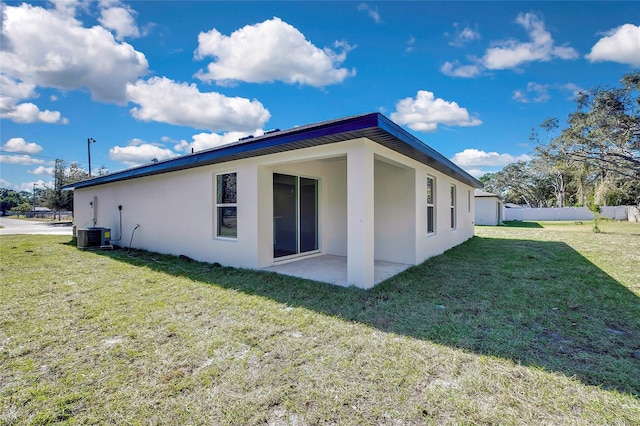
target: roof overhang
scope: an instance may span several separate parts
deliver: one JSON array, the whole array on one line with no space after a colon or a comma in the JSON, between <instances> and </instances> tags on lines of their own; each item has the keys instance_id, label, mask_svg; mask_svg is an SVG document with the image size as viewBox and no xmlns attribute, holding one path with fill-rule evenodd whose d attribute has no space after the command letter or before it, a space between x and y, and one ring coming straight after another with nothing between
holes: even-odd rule
<instances>
[{"instance_id":1,"label":"roof overhang","mask_svg":"<svg viewBox=\"0 0 640 426\"><path fill-rule=\"evenodd\" d=\"M67 185L63 189L78 189L143 177L248 158L272 154L355 139L364 137L424 164L475 188L482 188L483 184L441 154L418 139L380 113L372 113L318 123L270 133L264 135L206 150L101 176Z\"/></svg>"},{"instance_id":2,"label":"roof overhang","mask_svg":"<svg viewBox=\"0 0 640 426\"><path fill-rule=\"evenodd\" d=\"M481 190L480 189L476 189L474 196L476 198L495 198L501 201L501 197L499 195Z\"/></svg>"}]
</instances>

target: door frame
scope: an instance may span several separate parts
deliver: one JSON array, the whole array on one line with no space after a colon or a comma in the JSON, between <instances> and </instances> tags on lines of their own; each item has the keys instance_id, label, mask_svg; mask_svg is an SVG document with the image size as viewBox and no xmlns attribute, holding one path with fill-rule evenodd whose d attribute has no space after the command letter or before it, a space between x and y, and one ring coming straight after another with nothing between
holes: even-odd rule
<instances>
[{"instance_id":1,"label":"door frame","mask_svg":"<svg viewBox=\"0 0 640 426\"><path fill-rule=\"evenodd\" d=\"M273 225L272 245L274 249L272 253L274 263L284 262L307 256L321 254L321 248L321 178L317 177L299 174L292 172L281 172L273 170L271 174L271 187L273 192L274 184L274 174L296 177L296 247L297 253L278 257L275 256L275 240L276 236L275 213L275 203L273 206L271 214ZM307 251L300 253L300 248L300 178L309 179L316 181L316 207L315 212L316 218L316 241L317 249Z\"/></svg>"}]
</instances>

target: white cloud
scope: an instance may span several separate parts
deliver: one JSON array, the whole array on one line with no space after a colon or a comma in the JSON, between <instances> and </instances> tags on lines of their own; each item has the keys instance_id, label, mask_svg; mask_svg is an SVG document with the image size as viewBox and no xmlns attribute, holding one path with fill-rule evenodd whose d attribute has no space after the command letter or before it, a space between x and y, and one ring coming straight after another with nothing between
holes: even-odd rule
<instances>
[{"instance_id":1,"label":"white cloud","mask_svg":"<svg viewBox=\"0 0 640 426\"><path fill-rule=\"evenodd\" d=\"M372 18L375 23L378 24L382 22L377 7L372 7L370 6L366 3L361 3L357 6L358 11L366 11L370 18Z\"/></svg>"},{"instance_id":2,"label":"white cloud","mask_svg":"<svg viewBox=\"0 0 640 426\"><path fill-rule=\"evenodd\" d=\"M299 30L278 18L274 18L261 23L246 26L227 36L214 29L199 34L198 39L199 44L195 54L197 60L213 56L216 60L208 64L206 72L201 70L196 74L197 78L207 82L214 81L220 85L228 85L239 81L257 83L280 81L291 84L299 84L320 87L341 82L346 78L355 74L354 70L339 67L346 59L346 55L353 48L343 41L334 43L335 50L328 48L320 49L307 40Z\"/></svg>"},{"instance_id":3,"label":"white cloud","mask_svg":"<svg viewBox=\"0 0 640 426\"><path fill-rule=\"evenodd\" d=\"M473 29L467 26L461 29L459 23L454 23L454 32L453 39L449 43L450 46L460 47L474 40L481 39L480 34L477 29Z\"/></svg>"},{"instance_id":4,"label":"white cloud","mask_svg":"<svg viewBox=\"0 0 640 426\"><path fill-rule=\"evenodd\" d=\"M155 144L147 143L138 139L134 139L127 147L115 146L109 150L109 158L115 161L118 161L130 166L133 166L151 162L154 158L160 161L171 158L177 155L169 149L163 148Z\"/></svg>"},{"instance_id":5,"label":"white cloud","mask_svg":"<svg viewBox=\"0 0 640 426\"><path fill-rule=\"evenodd\" d=\"M504 166L519 161L530 161L531 157L525 154L517 156L505 153L503 155L496 152L487 152L475 149L466 149L461 152L455 154L450 160L462 168L493 167Z\"/></svg>"},{"instance_id":6,"label":"white cloud","mask_svg":"<svg viewBox=\"0 0 640 426\"><path fill-rule=\"evenodd\" d=\"M410 36L409 40L407 41L407 45L405 49L405 52L410 52L414 50L414 45L416 40L414 36Z\"/></svg>"},{"instance_id":7,"label":"white cloud","mask_svg":"<svg viewBox=\"0 0 640 426\"><path fill-rule=\"evenodd\" d=\"M482 124L482 121L477 118L470 116L466 108L462 108L455 102L446 101L440 98L436 98L432 92L426 91L418 91L415 99L411 98L407 98L399 101L396 105L396 112L391 113L391 119L401 125L406 125L413 130L418 131L429 132L437 130L439 124L450 126L476 126Z\"/></svg>"},{"instance_id":8,"label":"white cloud","mask_svg":"<svg viewBox=\"0 0 640 426\"><path fill-rule=\"evenodd\" d=\"M62 117L61 112L48 110L42 111L34 103L19 103L21 100L36 97L35 89L35 85L29 83L21 82L0 74L0 118L6 118L18 123L34 123L38 122L49 123L57 123L68 124L68 119Z\"/></svg>"},{"instance_id":9,"label":"white cloud","mask_svg":"<svg viewBox=\"0 0 640 426\"><path fill-rule=\"evenodd\" d=\"M0 60L3 65L3 73L11 77L33 85L69 90L87 87L91 93L93 99L109 102L122 103L126 101L125 87L127 82L132 82L148 72L148 64L145 56L126 43L118 43L109 31L99 25L87 29L71 15L23 3L19 6L3 5L4 16L3 29L3 49L0 53ZM63 1L57 4L64 5Z\"/></svg>"},{"instance_id":10,"label":"white cloud","mask_svg":"<svg viewBox=\"0 0 640 426\"><path fill-rule=\"evenodd\" d=\"M78 8L83 9L87 9L89 2L86 0L50 0L50 3L53 4L56 13L63 16L71 17L75 16Z\"/></svg>"},{"instance_id":11,"label":"white cloud","mask_svg":"<svg viewBox=\"0 0 640 426\"><path fill-rule=\"evenodd\" d=\"M607 32L605 36L599 40L592 48L590 53L585 56L590 62L611 61L636 66L640 66L640 26L636 26L631 24L625 24Z\"/></svg>"},{"instance_id":12,"label":"white cloud","mask_svg":"<svg viewBox=\"0 0 640 426\"><path fill-rule=\"evenodd\" d=\"M26 165L47 164L51 164L54 162L34 158L29 155L0 155L0 163L11 164Z\"/></svg>"},{"instance_id":13,"label":"white cloud","mask_svg":"<svg viewBox=\"0 0 640 426\"><path fill-rule=\"evenodd\" d=\"M458 61L450 62L447 61L441 66L440 71L444 74L448 76L454 77L471 78L480 75L482 72L481 66L475 64L465 65L461 65Z\"/></svg>"},{"instance_id":14,"label":"white cloud","mask_svg":"<svg viewBox=\"0 0 640 426\"><path fill-rule=\"evenodd\" d=\"M518 102L525 103L543 103L548 101L551 97L549 93L550 90L555 90L563 93L567 100L574 100L578 94L585 90L573 83L559 84L541 84L533 82L528 82L526 89L522 89L514 90L513 93L512 99ZM567 96L567 92L570 94Z\"/></svg>"},{"instance_id":15,"label":"white cloud","mask_svg":"<svg viewBox=\"0 0 640 426\"><path fill-rule=\"evenodd\" d=\"M584 92L584 89L580 87L573 83L569 83L562 85L559 87L563 90L571 92L571 97L570 95L569 100L575 100L579 93Z\"/></svg>"},{"instance_id":16,"label":"white cloud","mask_svg":"<svg viewBox=\"0 0 640 426\"><path fill-rule=\"evenodd\" d=\"M457 62L445 62L440 70L444 75L467 78L475 77L481 74L486 70L493 70L512 69L529 62L544 61L549 61L556 58L566 60L575 59L579 56L576 50L568 46L556 46L551 34L546 30L544 22L541 16L534 13L520 13L515 20L519 24L528 32L529 41L510 39L493 42L491 47L487 48L483 57L478 59L472 58L473 65L461 65Z\"/></svg>"},{"instance_id":17,"label":"white cloud","mask_svg":"<svg viewBox=\"0 0 640 426\"><path fill-rule=\"evenodd\" d=\"M30 154L36 154L42 151L43 147L33 142L27 142L22 138L11 138L3 145L1 147L2 150L8 152Z\"/></svg>"},{"instance_id":18,"label":"white cloud","mask_svg":"<svg viewBox=\"0 0 640 426\"><path fill-rule=\"evenodd\" d=\"M54 167L49 167L39 166L33 170L29 170L28 173L36 175L46 175L53 176L54 174Z\"/></svg>"},{"instance_id":19,"label":"white cloud","mask_svg":"<svg viewBox=\"0 0 640 426\"><path fill-rule=\"evenodd\" d=\"M216 92L200 92L195 84L179 83L164 77L154 77L146 81L141 80L127 86L127 94L130 101L139 105L131 110L131 114L137 119L144 121L155 121L215 131L249 131L261 127L270 117L270 113L259 101L238 97L228 97Z\"/></svg>"},{"instance_id":20,"label":"white cloud","mask_svg":"<svg viewBox=\"0 0 640 426\"><path fill-rule=\"evenodd\" d=\"M7 102L8 103L15 104L18 100L32 98L36 96L35 91L35 86L36 85L15 80L4 75L0 74L0 101L3 108Z\"/></svg>"},{"instance_id":21,"label":"white cloud","mask_svg":"<svg viewBox=\"0 0 640 426\"><path fill-rule=\"evenodd\" d=\"M47 110L41 111L38 106L32 103L20 103L22 104L15 105L13 109L9 110L2 110L0 117L9 119L17 123L34 123L39 122L52 124L57 123L68 124L68 119L62 117L60 112Z\"/></svg>"},{"instance_id":22,"label":"white cloud","mask_svg":"<svg viewBox=\"0 0 640 426\"><path fill-rule=\"evenodd\" d=\"M577 53L572 47L558 46L554 46L554 41L550 34L545 28L544 21L539 15L532 13L520 13L516 19L517 23L523 26L528 33L530 39L529 43L511 39L496 43L496 46L486 50L485 55L482 59L483 65L488 69L495 70L513 68L527 62L540 61L548 61L554 58L567 59L574 59L578 57Z\"/></svg>"},{"instance_id":23,"label":"white cloud","mask_svg":"<svg viewBox=\"0 0 640 426\"><path fill-rule=\"evenodd\" d=\"M465 169L463 168L467 173L476 178L479 178L488 172L485 171L480 169Z\"/></svg>"},{"instance_id":24,"label":"white cloud","mask_svg":"<svg viewBox=\"0 0 640 426\"><path fill-rule=\"evenodd\" d=\"M518 102L525 103L542 103L547 101L551 98L548 92L549 86L533 82L528 82L526 91L519 90L515 90L512 98Z\"/></svg>"},{"instance_id":25,"label":"white cloud","mask_svg":"<svg viewBox=\"0 0 640 426\"><path fill-rule=\"evenodd\" d=\"M18 191L23 191L32 192L34 184L38 187L36 188L39 189L50 187L55 184L54 183L54 182L50 180L46 182L40 178L39 180L30 182L23 182L18 185Z\"/></svg>"},{"instance_id":26,"label":"white cloud","mask_svg":"<svg viewBox=\"0 0 640 426\"><path fill-rule=\"evenodd\" d=\"M43 180L39 180L34 182L23 182L18 185L12 183L4 179L0 178L0 187L14 190L19 191L23 191L32 192L34 184L41 188L45 187L47 184Z\"/></svg>"},{"instance_id":27,"label":"white cloud","mask_svg":"<svg viewBox=\"0 0 640 426\"><path fill-rule=\"evenodd\" d=\"M101 16L98 21L106 28L115 31L117 40L121 40L127 37L135 38L140 37L140 32L135 22L135 18L136 12L129 7L121 4L112 7L109 5L101 10Z\"/></svg>"}]
</instances>

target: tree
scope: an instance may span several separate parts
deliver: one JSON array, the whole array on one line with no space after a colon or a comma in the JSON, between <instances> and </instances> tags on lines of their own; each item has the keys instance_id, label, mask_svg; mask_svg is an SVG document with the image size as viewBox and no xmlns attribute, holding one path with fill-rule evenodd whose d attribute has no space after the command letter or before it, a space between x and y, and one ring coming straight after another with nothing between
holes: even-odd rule
<instances>
[{"instance_id":1,"label":"tree","mask_svg":"<svg viewBox=\"0 0 640 426\"><path fill-rule=\"evenodd\" d=\"M20 205L13 210L17 213L18 218L21 212L23 215L24 213L25 217L28 212L32 211L33 207L31 203L26 202L22 202Z\"/></svg>"},{"instance_id":2,"label":"tree","mask_svg":"<svg viewBox=\"0 0 640 426\"><path fill-rule=\"evenodd\" d=\"M64 161L57 159L54 171L54 186L46 185L44 192L44 198L48 207L55 211L73 211L73 195L72 191L63 191L62 187L68 184L77 182L89 178L88 173L81 169L77 163L71 163L67 168Z\"/></svg>"},{"instance_id":3,"label":"tree","mask_svg":"<svg viewBox=\"0 0 640 426\"><path fill-rule=\"evenodd\" d=\"M18 199L14 196L10 195L6 195L1 197L0 200L0 209L2 212L2 216L6 216L8 211L17 206L18 204ZM3 189L3 191L9 191L4 189Z\"/></svg>"},{"instance_id":4,"label":"tree","mask_svg":"<svg viewBox=\"0 0 640 426\"><path fill-rule=\"evenodd\" d=\"M2 188L0 191L0 209L2 216L5 216L7 212L13 208L18 206L21 201L20 195L16 191L8 189Z\"/></svg>"},{"instance_id":5,"label":"tree","mask_svg":"<svg viewBox=\"0 0 640 426\"><path fill-rule=\"evenodd\" d=\"M577 110L569 115L566 128L548 145L539 147L539 153L548 158L562 159L572 162L580 162L597 170L603 180L608 174L640 181L640 72L633 72L624 76L621 80L623 86L615 88L599 87L579 93L576 100Z\"/></svg>"},{"instance_id":6,"label":"tree","mask_svg":"<svg viewBox=\"0 0 640 426\"><path fill-rule=\"evenodd\" d=\"M563 193L568 203L588 206L591 202L599 205L640 204L640 72L633 72L623 76L620 87L597 87L581 93L576 97L576 111L569 115L566 126L562 130L556 118L546 119L539 127L544 131L541 135L534 129L531 139L537 143L536 151L541 160L545 162L556 177L554 189L560 207Z\"/></svg>"},{"instance_id":7,"label":"tree","mask_svg":"<svg viewBox=\"0 0 640 426\"><path fill-rule=\"evenodd\" d=\"M543 168L538 167L536 163L528 163L520 161L506 166L498 172L481 177L486 189L501 196L504 201L519 204L525 204L531 207L543 207L549 205L549 201L552 197L551 184L551 180L548 174L546 174Z\"/></svg>"}]
</instances>

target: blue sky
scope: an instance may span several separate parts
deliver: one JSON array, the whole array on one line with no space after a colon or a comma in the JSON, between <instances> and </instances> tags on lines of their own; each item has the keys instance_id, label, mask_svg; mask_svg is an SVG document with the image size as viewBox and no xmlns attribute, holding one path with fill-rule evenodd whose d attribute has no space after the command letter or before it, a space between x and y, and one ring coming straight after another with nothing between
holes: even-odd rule
<instances>
[{"instance_id":1,"label":"blue sky","mask_svg":"<svg viewBox=\"0 0 640 426\"><path fill-rule=\"evenodd\" d=\"M615 85L623 74L640 68L640 7L634 2L278 2L140 1L101 1L3 2L0 64L0 186L25 191L51 182L55 159L78 163L87 170L87 138L96 139L91 145L92 171L104 165L110 172L235 141L240 137L378 110L477 177L517 160L527 160L534 147L528 139L532 128L549 116L564 120L575 108L574 93L598 85Z\"/></svg>"}]
</instances>

